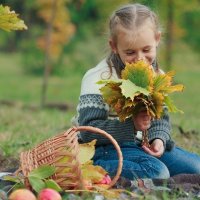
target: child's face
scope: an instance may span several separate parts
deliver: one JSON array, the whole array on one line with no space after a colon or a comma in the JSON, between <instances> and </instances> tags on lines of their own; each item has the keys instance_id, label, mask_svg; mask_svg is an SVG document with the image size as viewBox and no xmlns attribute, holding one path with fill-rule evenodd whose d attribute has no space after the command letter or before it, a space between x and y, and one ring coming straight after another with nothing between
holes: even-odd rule
<instances>
[{"instance_id":1,"label":"child's face","mask_svg":"<svg viewBox=\"0 0 200 200\"><path fill-rule=\"evenodd\" d=\"M155 32L152 27L148 22L147 22L142 25L142 26L138 28L137 32L120 27L118 33L117 38L117 42L114 43L111 39L110 44L110 45L114 53L120 54L119 55L123 63L125 64L126 62L131 63L137 62L139 60L143 60L149 63L150 64L152 64L156 57L156 47L158 46L160 39L160 33L155 33Z\"/></svg>"}]
</instances>

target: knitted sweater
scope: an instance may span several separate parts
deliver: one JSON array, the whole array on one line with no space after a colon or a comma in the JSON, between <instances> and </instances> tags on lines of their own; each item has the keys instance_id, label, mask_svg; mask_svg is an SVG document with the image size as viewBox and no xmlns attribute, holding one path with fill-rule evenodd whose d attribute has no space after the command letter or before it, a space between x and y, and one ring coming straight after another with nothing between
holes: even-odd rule
<instances>
[{"instance_id":1,"label":"knitted sweater","mask_svg":"<svg viewBox=\"0 0 200 200\"><path fill-rule=\"evenodd\" d=\"M99 128L105 131L110 134L116 139L118 143L134 141L135 139L135 130L132 118L125 119L125 122L120 122L117 116L111 113L109 106L105 103L99 89L103 86L95 83L102 79L119 79L114 68L112 70L112 75L110 74L110 70L107 64L105 58L95 67L89 70L84 76L82 80L81 90L78 107L77 106L78 117L78 121L79 125L84 126L91 126ZM148 130L148 136L150 142L156 138L160 138L166 146L166 141L170 139L170 129L169 118L166 111L161 119L152 121L151 126ZM84 142L88 142L94 139L97 139L97 145L105 145L111 143L108 139L103 136L96 134L88 132L81 132L81 137Z\"/></svg>"}]
</instances>

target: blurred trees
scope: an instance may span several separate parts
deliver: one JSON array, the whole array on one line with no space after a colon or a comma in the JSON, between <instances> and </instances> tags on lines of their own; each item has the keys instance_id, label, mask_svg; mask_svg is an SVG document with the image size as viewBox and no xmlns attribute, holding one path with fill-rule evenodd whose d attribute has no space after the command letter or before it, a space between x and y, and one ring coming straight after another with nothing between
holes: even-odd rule
<instances>
[{"instance_id":1,"label":"blurred trees","mask_svg":"<svg viewBox=\"0 0 200 200\"><path fill-rule=\"evenodd\" d=\"M188 43L186 44L192 45L193 41L196 45L198 42L198 37L200 30L199 28L199 31L195 31L197 26L199 23L197 25L197 18L195 18L195 22L191 19L197 12L200 13L200 1L198 0L191 0L189 4L187 0L178 1L172 0L164 0L163 2L162 0L163 6L162 5L163 9L166 5L167 14L165 19L165 17L163 18L166 22L166 39L165 43L166 47L165 55L165 62L168 70L172 69L173 57L174 47L179 40L183 40L183 41ZM195 35L190 33L195 33L193 32L198 33Z\"/></svg>"},{"instance_id":2,"label":"blurred trees","mask_svg":"<svg viewBox=\"0 0 200 200\"><path fill-rule=\"evenodd\" d=\"M62 6L68 16L68 23L72 23L76 29L76 32L69 37L68 40L62 40L65 36L58 37L52 35L54 42L60 40L63 49L64 46L64 51L60 51L58 46L56 47L55 43L52 43L55 51L59 52L57 55L57 62L52 69L52 73L56 73L61 70L64 53L65 51L65 56L70 54L70 52L77 53L78 43L91 38L91 40L100 38L101 40L105 35L107 27L108 18L111 14L119 5L127 3L142 3L154 9L161 19L161 24L164 28L164 34L166 39L164 44L166 45L165 53L166 65L170 67L173 60L173 47L177 41L182 40L188 43L195 50L199 51L199 47L200 35L198 30L199 26L200 6L200 0L190 0L190 3L186 0L177 1L173 0L124 0L60 0L65 2ZM23 18L29 29L27 32L13 32L12 34L8 35L4 33L0 33L1 50L6 51L22 51L24 55L23 62L24 68L27 72L42 75L44 72L44 61L45 55L41 48L45 47L41 40L38 44L38 38L42 36L47 27L45 21L38 14L40 8L37 1L33 0L20 0L20 4L18 0L1 0L1 4L6 4L14 9L18 13L20 13L20 17ZM71 29L64 25L58 30L63 32ZM76 58L72 59L72 66L78 57L74 55L70 56ZM85 64L81 61L78 62L84 66ZM55 56L56 52L52 54Z\"/></svg>"},{"instance_id":3,"label":"blurred trees","mask_svg":"<svg viewBox=\"0 0 200 200\"><path fill-rule=\"evenodd\" d=\"M173 63L174 49L177 42L182 41L186 42L196 51L200 51L200 23L199 19L200 15L200 1L198 0L184 0L179 1L171 0L106 0L15 0L0 0L0 4L7 5L17 12L29 28L27 31L7 33L3 31L0 32L0 50L6 52L15 52L19 51L22 55L22 65L25 72L34 75L43 76L43 80L41 92L41 105L45 106L47 97L48 79L51 74L70 76L74 73L79 73L84 74L86 70L96 64L97 60L103 57L104 45L107 44L107 32L108 20L113 11L121 5L127 3L142 3L152 8L158 15L161 20L161 26L163 26L164 44L164 48L161 53L165 64L167 70L171 69Z\"/></svg>"},{"instance_id":4,"label":"blurred trees","mask_svg":"<svg viewBox=\"0 0 200 200\"><path fill-rule=\"evenodd\" d=\"M195 7L191 9L187 9L183 14L181 21L182 27L184 28L185 32L184 37L183 37L186 42L187 40L187 43L191 45L191 46L195 51L200 52L200 16L200 1L198 1L198 5Z\"/></svg>"}]
</instances>

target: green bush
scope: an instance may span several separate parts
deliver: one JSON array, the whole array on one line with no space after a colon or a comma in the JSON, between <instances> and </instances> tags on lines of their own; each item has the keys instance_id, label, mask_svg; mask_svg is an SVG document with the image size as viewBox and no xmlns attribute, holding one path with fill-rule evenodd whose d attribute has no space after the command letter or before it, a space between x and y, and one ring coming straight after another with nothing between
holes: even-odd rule
<instances>
[{"instance_id":1,"label":"green bush","mask_svg":"<svg viewBox=\"0 0 200 200\"><path fill-rule=\"evenodd\" d=\"M200 51L200 36L199 31L196 30L200 27L200 11L199 9L197 10L189 11L183 14L182 23L183 26L185 30L187 30L184 37L184 40L188 42L187 43L191 45L195 50Z\"/></svg>"},{"instance_id":2,"label":"green bush","mask_svg":"<svg viewBox=\"0 0 200 200\"><path fill-rule=\"evenodd\" d=\"M25 72L29 74L40 75L42 75L44 70L44 54L41 50L36 47L35 43L36 42L32 40L32 41L28 42L26 47L23 51L22 62L22 66Z\"/></svg>"}]
</instances>

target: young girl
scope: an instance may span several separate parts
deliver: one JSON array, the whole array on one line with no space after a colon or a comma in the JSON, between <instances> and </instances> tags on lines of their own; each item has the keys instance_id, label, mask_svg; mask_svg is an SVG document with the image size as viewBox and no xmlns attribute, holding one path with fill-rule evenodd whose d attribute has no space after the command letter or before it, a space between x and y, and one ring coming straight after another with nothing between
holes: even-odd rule
<instances>
[{"instance_id":1,"label":"young girl","mask_svg":"<svg viewBox=\"0 0 200 200\"><path fill-rule=\"evenodd\" d=\"M155 72L160 73L156 61L157 48L159 44L161 35L159 28L159 23L156 15L146 6L139 4L131 4L122 7L115 11L111 17L109 25L110 33L109 44L111 48L111 52L109 56L103 60L95 67L89 70L83 77L79 104L77 109L78 111L78 121L80 126L91 126L99 128L106 131L114 137L120 145L124 160L123 163L122 176L130 179L143 178L160 178L164 179L174 175L184 173L191 174L195 173L200 175L200 156L186 151L177 147L172 147L170 136L170 128L169 117L166 109L162 118L158 120L151 120L147 113L143 111L133 118L129 118L124 122L120 122L117 116L109 110L109 106L105 103L99 90L102 85L95 84L102 79L120 79L121 70L124 68L126 62L131 63L140 60L144 60L153 66ZM96 152L94 158L94 164L102 166L111 176L115 175L118 164L118 157L115 149L108 139L102 136L87 132L81 132L81 137L84 143L97 138ZM148 129L148 135L150 143L150 148L141 146L141 141L136 132Z\"/></svg>"}]
</instances>

